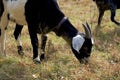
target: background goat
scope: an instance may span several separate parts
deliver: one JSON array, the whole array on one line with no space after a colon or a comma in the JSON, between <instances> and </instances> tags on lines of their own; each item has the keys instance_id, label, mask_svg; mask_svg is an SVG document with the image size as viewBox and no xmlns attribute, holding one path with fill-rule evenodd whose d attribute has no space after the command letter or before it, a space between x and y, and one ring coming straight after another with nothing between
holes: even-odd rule
<instances>
[{"instance_id":1,"label":"background goat","mask_svg":"<svg viewBox=\"0 0 120 80\"><path fill-rule=\"evenodd\" d=\"M96 4L98 8L99 12L98 22L98 26L100 26L101 22L103 16L105 11L108 10L112 11L111 12L111 21L118 25L120 25L120 23L115 20L114 18L116 14L116 9L119 9L120 7L120 0L92 0L95 1Z\"/></svg>"}]
</instances>

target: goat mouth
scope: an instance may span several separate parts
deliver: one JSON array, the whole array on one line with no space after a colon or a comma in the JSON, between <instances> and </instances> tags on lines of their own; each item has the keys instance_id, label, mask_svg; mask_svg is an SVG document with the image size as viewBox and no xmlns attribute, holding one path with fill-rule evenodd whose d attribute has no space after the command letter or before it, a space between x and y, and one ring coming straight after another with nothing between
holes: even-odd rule
<instances>
[{"instance_id":1,"label":"goat mouth","mask_svg":"<svg viewBox=\"0 0 120 80\"><path fill-rule=\"evenodd\" d=\"M83 64L87 64L89 60L89 58L87 57L86 57L79 59L79 62Z\"/></svg>"}]
</instances>

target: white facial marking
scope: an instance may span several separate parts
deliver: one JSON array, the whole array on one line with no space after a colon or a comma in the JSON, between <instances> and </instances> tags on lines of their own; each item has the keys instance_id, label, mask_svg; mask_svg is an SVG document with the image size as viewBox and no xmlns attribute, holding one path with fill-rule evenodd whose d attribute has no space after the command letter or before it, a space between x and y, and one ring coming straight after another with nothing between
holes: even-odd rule
<instances>
[{"instance_id":1,"label":"white facial marking","mask_svg":"<svg viewBox=\"0 0 120 80\"><path fill-rule=\"evenodd\" d=\"M94 40L95 39L91 38L92 44L94 44Z\"/></svg>"},{"instance_id":2,"label":"white facial marking","mask_svg":"<svg viewBox=\"0 0 120 80\"><path fill-rule=\"evenodd\" d=\"M81 48L85 40L81 35L76 35L78 36L73 37L72 42L72 46L79 54L79 51Z\"/></svg>"}]
</instances>

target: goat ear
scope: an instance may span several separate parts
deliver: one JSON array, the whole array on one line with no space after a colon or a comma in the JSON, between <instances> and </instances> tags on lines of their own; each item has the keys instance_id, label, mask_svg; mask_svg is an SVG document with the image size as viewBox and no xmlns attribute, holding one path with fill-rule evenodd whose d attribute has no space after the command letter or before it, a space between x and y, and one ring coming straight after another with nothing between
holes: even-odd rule
<instances>
[{"instance_id":1,"label":"goat ear","mask_svg":"<svg viewBox=\"0 0 120 80\"><path fill-rule=\"evenodd\" d=\"M91 30L87 22L86 21L86 25L84 24L82 24L84 28L86 36L86 38L91 38L92 37L91 34Z\"/></svg>"},{"instance_id":2,"label":"goat ear","mask_svg":"<svg viewBox=\"0 0 120 80\"><path fill-rule=\"evenodd\" d=\"M83 45L85 41L85 39L80 35L75 35L77 36L73 37L72 41L72 45L73 49L77 51L79 54L79 51Z\"/></svg>"}]
</instances>

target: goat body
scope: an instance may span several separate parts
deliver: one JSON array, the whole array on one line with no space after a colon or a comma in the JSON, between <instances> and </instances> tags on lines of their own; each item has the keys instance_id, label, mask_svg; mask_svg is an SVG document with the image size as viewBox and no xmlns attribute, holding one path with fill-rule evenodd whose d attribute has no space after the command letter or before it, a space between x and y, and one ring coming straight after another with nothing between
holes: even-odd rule
<instances>
[{"instance_id":1,"label":"goat body","mask_svg":"<svg viewBox=\"0 0 120 80\"><path fill-rule=\"evenodd\" d=\"M61 10L60 9L56 1L57 0L2 0L3 8L0 24L1 32L0 40L1 42L1 53L4 53L5 47L5 28L8 24L8 20L12 20L12 21L16 22L17 26L21 27L20 30L16 26L16 30L19 30L18 33L15 31L15 35L16 33L18 36L22 29L22 26L27 24L28 26L29 34L31 39L31 43L33 48L33 60L37 62L40 62L40 59L38 49L38 40L37 35L38 31L41 35L42 33L42 39L41 50L42 48L41 57L45 58L44 57L44 51L47 38L46 34L50 32L51 31L55 32L57 36L61 36L70 45L73 52L78 60L81 62L84 60L87 62L90 55L93 43L92 42L92 37L90 28L88 24L84 25L83 26L85 30L85 34L78 31L65 16ZM17 40L17 37L16 38Z\"/></svg>"},{"instance_id":2,"label":"goat body","mask_svg":"<svg viewBox=\"0 0 120 80\"><path fill-rule=\"evenodd\" d=\"M105 11L108 10L112 11L111 12L111 21L118 25L120 25L120 23L115 20L114 18L116 14L116 9L120 9L120 0L92 0L95 1L96 4L98 8L99 12L98 23L98 27L101 23L101 21Z\"/></svg>"}]
</instances>

